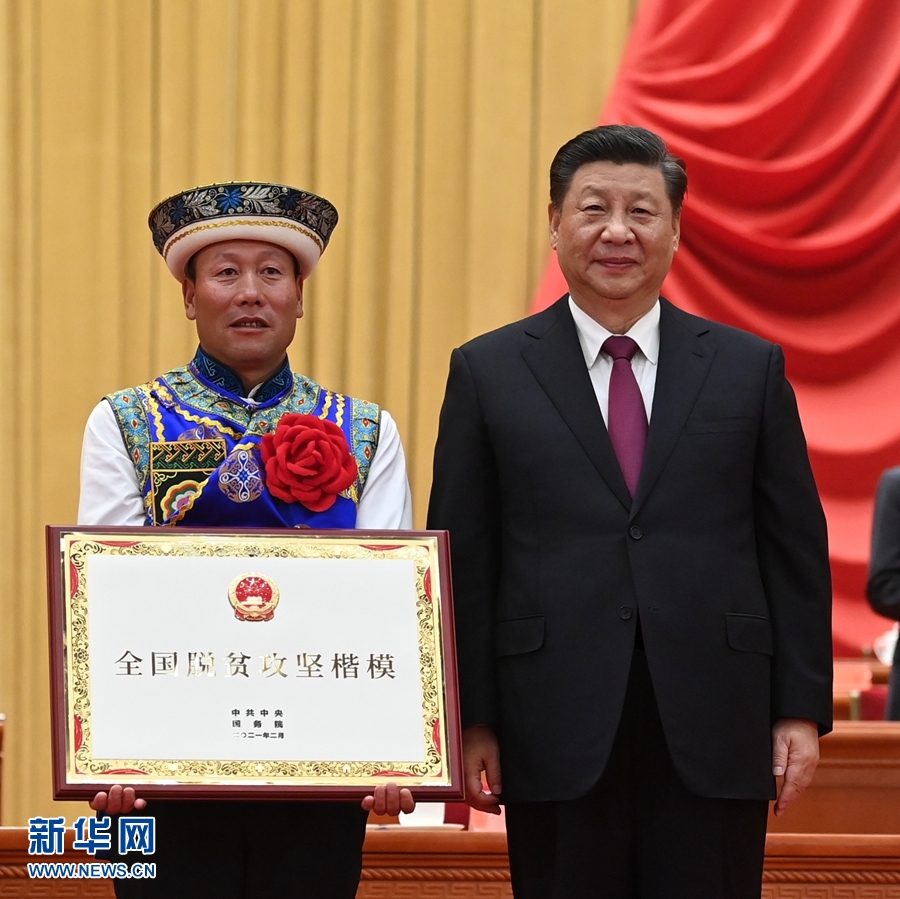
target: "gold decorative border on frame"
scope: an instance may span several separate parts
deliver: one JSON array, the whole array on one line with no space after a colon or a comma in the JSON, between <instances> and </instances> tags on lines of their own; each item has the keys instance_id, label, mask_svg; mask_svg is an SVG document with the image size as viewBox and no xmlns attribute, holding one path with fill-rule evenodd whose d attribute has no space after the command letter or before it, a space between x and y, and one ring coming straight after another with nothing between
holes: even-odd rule
<instances>
[{"instance_id":1,"label":"gold decorative border on frame","mask_svg":"<svg viewBox=\"0 0 900 899\"><path fill-rule=\"evenodd\" d=\"M159 533L131 540L119 535L80 534L76 531L62 536L65 612L64 635L65 663L66 769L68 783L149 783L245 786L270 785L293 786L371 786L397 778L405 787L449 785L450 772L444 752L449 743L442 647L441 598L438 545L436 537L360 537L309 535L274 536L185 534ZM405 559L415 561L416 599L422 703L422 731L426 757L424 762L379 761L165 760L145 758L110 759L93 757L92 744L87 559L104 555L123 556L345 559Z\"/></svg>"}]
</instances>

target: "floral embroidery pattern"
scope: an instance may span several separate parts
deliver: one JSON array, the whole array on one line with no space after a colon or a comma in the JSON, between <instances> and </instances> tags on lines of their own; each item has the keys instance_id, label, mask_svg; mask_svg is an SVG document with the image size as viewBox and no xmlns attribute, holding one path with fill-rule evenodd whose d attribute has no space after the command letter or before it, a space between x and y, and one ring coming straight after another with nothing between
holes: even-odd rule
<instances>
[{"instance_id":1,"label":"floral embroidery pattern","mask_svg":"<svg viewBox=\"0 0 900 899\"><path fill-rule=\"evenodd\" d=\"M201 486L200 482L193 480L186 480L172 486L161 500L160 505L166 522L187 506L196 494L200 492Z\"/></svg>"},{"instance_id":2,"label":"floral embroidery pattern","mask_svg":"<svg viewBox=\"0 0 900 899\"><path fill-rule=\"evenodd\" d=\"M327 414L335 412L335 397L303 374L290 373L290 388L286 394L259 406L251 406L238 398L219 393L198 377L191 365L174 370L147 384L114 393L107 397L119 426L127 452L133 461L146 512L146 524L160 523L159 502L172 485L155 487L151 478L151 422L156 411L165 417L163 441L181 441L219 439L231 447L231 452L274 432L284 415L297 414L318 416L323 413L327 396L330 400ZM378 443L381 411L377 405L351 397L339 397L349 411L349 446L358 467L357 479L341 491L355 503L359 502ZM245 473L245 494L253 492L252 479ZM258 453L255 459L265 488L264 479ZM239 503L241 490L236 486L231 488ZM197 479L199 472L186 475Z\"/></svg>"},{"instance_id":3,"label":"floral embroidery pattern","mask_svg":"<svg viewBox=\"0 0 900 899\"><path fill-rule=\"evenodd\" d=\"M230 500L237 503L243 503L250 502L258 498L263 492L263 482L260 467L257 462L252 451L245 448L236 448L221 465L219 469L218 481L219 489Z\"/></svg>"},{"instance_id":4,"label":"floral embroidery pattern","mask_svg":"<svg viewBox=\"0 0 900 899\"><path fill-rule=\"evenodd\" d=\"M162 254L166 242L174 232L188 225L208 219L234 215L276 217L292 220L310 230L320 238L323 251L339 218L337 211L330 202L314 194L283 185L249 182L236 182L228 185L213 185L184 192L162 202L151 212L149 223L156 248Z\"/></svg>"},{"instance_id":5,"label":"floral embroidery pattern","mask_svg":"<svg viewBox=\"0 0 900 899\"><path fill-rule=\"evenodd\" d=\"M188 429L179 433L175 439L177 441L195 441L215 439L221 439L225 436L222 431L217 428L210 425L201 424L193 428Z\"/></svg>"},{"instance_id":6,"label":"floral embroidery pattern","mask_svg":"<svg viewBox=\"0 0 900 899\"><path fill-rule=\"evenodd\" d=\"M189 366L192 374L221 391L240 398L244 398L244 390L241 381L233 371L204 352L202 347L198 347L196 354ZM293 377L286 358L284 365L280 371L257 389L253 399L256 404L264 404L279 397L290 389L293 383Z\"/></svg>"}]
</instances>

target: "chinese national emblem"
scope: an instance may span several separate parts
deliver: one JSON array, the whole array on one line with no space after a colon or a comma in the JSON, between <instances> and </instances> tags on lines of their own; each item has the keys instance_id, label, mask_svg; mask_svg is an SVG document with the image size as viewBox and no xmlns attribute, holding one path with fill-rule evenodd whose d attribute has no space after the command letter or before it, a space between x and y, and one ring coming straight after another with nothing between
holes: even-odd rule
<instances>
[{"instance_id":1,"label":"chinese national emblem","mask_svg":"<svg viewBox=\"0 0 900 899\"><path fill-rule=\"evenodd\" d=\"M272 618L280 597L276 584L269 578L259 574L247 574L240 576L233 581L229 589L229 600L235 611L236 619L248 621L267 621Z\"/></svg>"}]
</instances>

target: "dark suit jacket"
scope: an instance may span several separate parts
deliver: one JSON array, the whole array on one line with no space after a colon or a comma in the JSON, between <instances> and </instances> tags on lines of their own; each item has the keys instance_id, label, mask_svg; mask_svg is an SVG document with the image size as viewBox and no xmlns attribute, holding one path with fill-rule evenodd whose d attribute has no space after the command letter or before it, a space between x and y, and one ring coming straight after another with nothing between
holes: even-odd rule
<instances>
[{"instance_id":1,"label":"dark suit jacket","mask_svg":"<svg viewBox=\"0 0 900 899\"><path fill-rule=\"evenodd\" d=\"M867 596L874 611L893 620L900 620L900 466L885 471L880 480L876 497ZM886 716L890 720L900 720L900 641L897 642L890 679L890 688Z\"/></svg>"},{"instance_id":2,"label":"dark suit jacket","mask_svg":"<svg viewBox=\"0 0 900 899\"><path fill-rule=\"evenodd\" d=\"M827 732L832 716L831 590L824 521L791 388L785 379L781 348L741 331L695 317L662 301L660 352L645 462L634 501L628 493L596 400L566 298L542 313L482 336L454 351L440 423L428 527L450 529L463 725L490 724L499 735L505 799L513 801L563 800L585 794L603 772L622 709L638 614L667 742L676 768L689 790L711 797L765 799L774 796L770 725L782 716L813 719Z\"/></svg>"}]
</instances>

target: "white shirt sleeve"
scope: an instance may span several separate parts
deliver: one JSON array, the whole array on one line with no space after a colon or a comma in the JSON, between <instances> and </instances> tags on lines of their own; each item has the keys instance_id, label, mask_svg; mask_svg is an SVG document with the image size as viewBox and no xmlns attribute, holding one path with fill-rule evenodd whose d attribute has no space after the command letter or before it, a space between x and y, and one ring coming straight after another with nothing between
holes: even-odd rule
<instances>
[{"instance_id":1,"label":"white shirt sleeve","mask_svg":"<svg viewBox=\"0 0 900 899\"><path fill-rule=\"evenodd\" d=\"M85 525L116 525L139 526L146 524L145 513L136 471L128 452L111 406L104 399L94 409L88 419L83 442L81 465L81 484L78 523Z\"/></svg>"},{"instance_id":2,"label":"white shirt sleeve","mask_svg":"<svg viewBox=\"0 0 900 899\"><path fill-rule=\"evenodd\" d=\"M87 525L121 525L140 526L145 524L145 512L135 469L125 445L111 406L104 400L97 405L88 419L83 444L81 467L81 491L77 523ZM412 529L412 506L403 448L395 422L387 411L382 409L378 443L358 507L357 527L369 529Z\"/></svg>"},{"instance_id":3,"label":"white shirt sleeve","mask_svg":"<svg viewBox=\"0 0 900 899\"><path fill-rule=\"evenodd\" d=\"M359 504L356 527L362 529L412 529L412 503L406 468L405 457L397 426L388 412L382 408L378 442Z\"/></svg>"}]
</instances>

